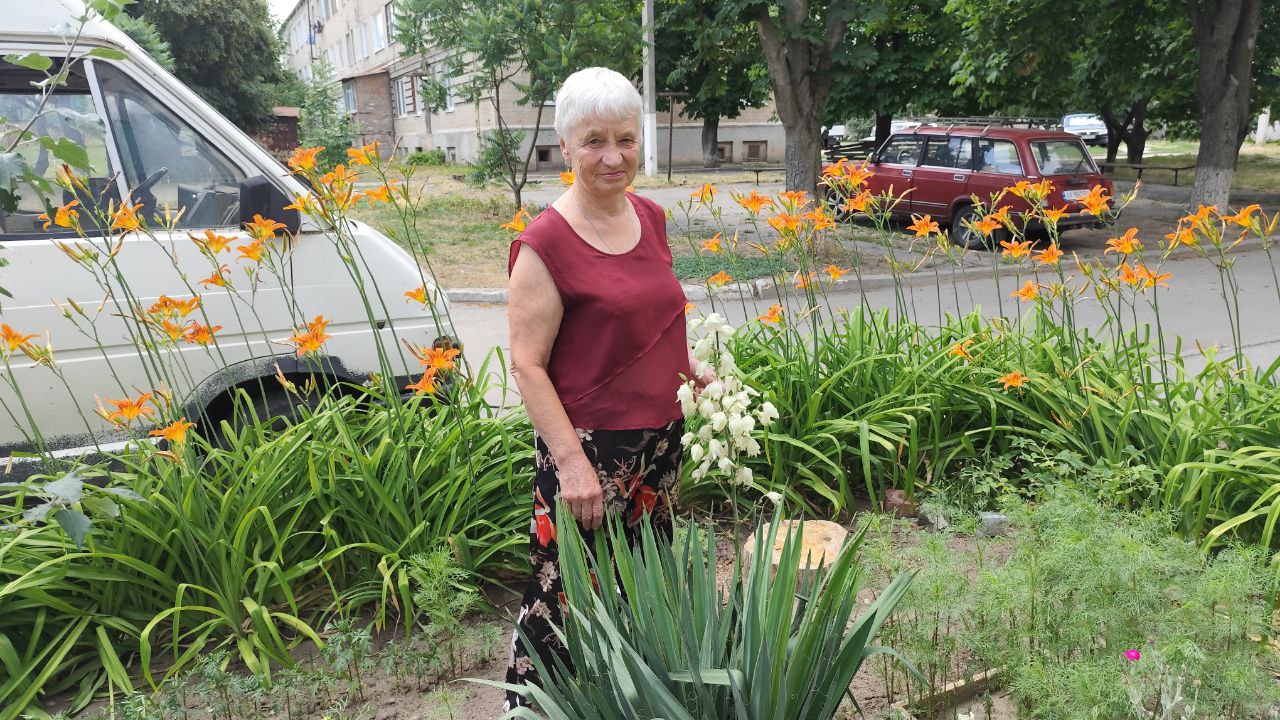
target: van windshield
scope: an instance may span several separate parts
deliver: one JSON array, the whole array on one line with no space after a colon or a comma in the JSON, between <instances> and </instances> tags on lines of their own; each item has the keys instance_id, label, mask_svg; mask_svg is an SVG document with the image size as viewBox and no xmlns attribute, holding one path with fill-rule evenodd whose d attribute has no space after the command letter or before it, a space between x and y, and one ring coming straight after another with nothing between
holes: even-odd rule
<instances>
[{"instance_id":1,"label":"van windshield","mask_svg":"<svg viewBox=\"0 0 1280 720\"><path fill-rule=\"evenodd\" d=\"M1096 169L1088 152L1079 141L1069 140L1055 140L1051 141L1033 141L1031 145L1034 157L1042 175L1065 175L1083 173L1095 173Z\"/></svg>"}]
</instances>

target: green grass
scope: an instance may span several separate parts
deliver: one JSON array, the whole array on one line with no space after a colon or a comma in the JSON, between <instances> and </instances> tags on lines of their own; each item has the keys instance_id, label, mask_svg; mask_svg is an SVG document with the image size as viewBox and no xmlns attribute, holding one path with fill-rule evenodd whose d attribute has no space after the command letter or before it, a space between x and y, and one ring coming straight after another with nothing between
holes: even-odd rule
<instances>
[{"instance_id":1,"label":"green grass","mask_svg":"<svg viewBox=\"0 0 1280 720\"><path fill-rule=\"evenodd\" d=\"M1257 150L1251 145L1246 145L1242 150L1232 183L1233 189L1263 192L1275 192L1280 186L1280 154L1270 150L1270 146ZM1143 164L1180 166L1195 165L1197 158L1198 143L1191 141L1153 141L1148 143L1144 157ZM1173 171L1146 169L1143 174L1143 182L1173 185ZM1118 168L1106 174L1114 180L1134 180L1138 172L1126 168ZM1179 171L1178 182L1180 186L1194 185L1195 169ZM1091 152L1099 159L1105 158L1105 149L1091 148ZM1125 162L1123 147L1118 157L1118 162Z\"/></svg>"}]
</instances>

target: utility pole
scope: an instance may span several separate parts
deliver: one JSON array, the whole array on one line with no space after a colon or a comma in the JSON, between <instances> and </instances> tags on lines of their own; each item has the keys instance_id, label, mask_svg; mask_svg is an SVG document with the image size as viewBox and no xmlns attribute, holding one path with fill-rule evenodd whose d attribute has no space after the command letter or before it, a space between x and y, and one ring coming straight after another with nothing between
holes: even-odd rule
<instances>
[{"instance_id":1,"label":"utility pole","mask_svg":"<svg viewBox=\"0 0 1280 720\"><path fill-rule=\"evenodd\" d=\"M655 177L657 172L656 135L657 130L656 109L656 71L654 49L654 0L644 0L642 16L643 36L643 114L642 143L644 150L644 171L646 176Z\"/></svg>"}]
</instances>

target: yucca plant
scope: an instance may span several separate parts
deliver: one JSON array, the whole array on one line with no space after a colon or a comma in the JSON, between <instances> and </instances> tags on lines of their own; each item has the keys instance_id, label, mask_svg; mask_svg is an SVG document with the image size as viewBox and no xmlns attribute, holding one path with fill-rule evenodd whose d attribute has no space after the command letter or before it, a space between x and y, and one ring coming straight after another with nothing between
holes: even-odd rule
<instances>
[{"instance_id":1,"label":"yucca plant","mask_svg":"<svg viewBox=\"0 0 1280 720\"><path fill-rule=\"evenodd\" d=\"M694 524L678 547L657 539L646 520L638 546L629 549L619 527L597 533L593 556L566 511L559 514L560 557L567 603L564 636L573 671L556 658L552 667L533 657L543 685L515 686L490 683L522 693L551 720L663 718L670 720L827 720L833 717L862 661L876 653L897 653L872 644L879 630L904 595L913 576L897 576L870 606L859 606L856 595L863 585L864 573L859 557L863 534L850 537L831 566L810 568L797 532L788 534L775 570L772 554L780 516L767 528L758 523L750 560L736 562L731 582L719 582L715 531ZM539 718L527 708L516 708L506 718Z\"/></svg>"}]
</instances>

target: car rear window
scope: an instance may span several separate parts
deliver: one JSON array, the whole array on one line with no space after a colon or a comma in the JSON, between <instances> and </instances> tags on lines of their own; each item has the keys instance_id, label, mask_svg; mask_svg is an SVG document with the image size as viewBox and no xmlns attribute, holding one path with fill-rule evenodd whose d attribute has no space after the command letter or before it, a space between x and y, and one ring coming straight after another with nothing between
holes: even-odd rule
<instances>
[{"instance_id":1,"label":"car rear window","mask_svg":"<svg viewBox=\"0 0 1280 720\"><path fill-rule=\"evenodd\" d=\"M1096 172L1092 160L1088 152L1080 142L1072 140L1054 140L1052 141L1035 141L1031 143L1033 154L1042 175L1064 175Z\"/></svg>"}]
</instances>

